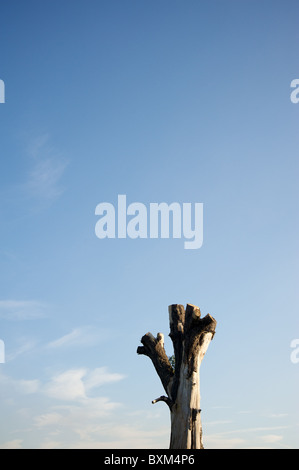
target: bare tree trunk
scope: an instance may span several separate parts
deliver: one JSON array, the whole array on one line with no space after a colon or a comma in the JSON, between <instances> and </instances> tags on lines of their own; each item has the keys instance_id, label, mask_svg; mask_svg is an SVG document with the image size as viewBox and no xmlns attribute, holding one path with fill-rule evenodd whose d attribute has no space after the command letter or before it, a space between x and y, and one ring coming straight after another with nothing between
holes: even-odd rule
<instances>
[{"instance_id":1,"label":"bare tree trunk","mask_svg":"<svg viewBox=\"0 0 299 470\"><path fill-rule=\"evenodd\" d=\"M171 415L171 426L170 449L203 449L200 401L200 380L199 371L202 360L215 333L216 321L211 315L207 314L204 318L200 318L200 308L187 303L186 310L180 304L169 305L170 337L173 343L175 366L171 365L164 348L164 335L159 332L156 338L149 332L141 338L142 346L138 346L137 353L148 356L152 361L157 373L160 378L167 396L161 396L152 402L165 401L169 407Z\"/></svg>"}]
</instances>

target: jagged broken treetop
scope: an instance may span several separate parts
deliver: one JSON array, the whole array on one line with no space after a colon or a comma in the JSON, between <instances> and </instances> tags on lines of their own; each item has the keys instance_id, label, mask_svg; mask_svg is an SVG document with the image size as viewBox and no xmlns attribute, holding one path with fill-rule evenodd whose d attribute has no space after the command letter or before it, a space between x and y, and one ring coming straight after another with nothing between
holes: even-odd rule
<instances>
[{"instance_id":1,"label":"jagged broken treetop","mask_svg":"<svg viewBox=\"0 0 299 470\"><path fill-rule=\"evenodd\" d=\"M153 401L163 400L171 407L176 401L178 387L181 376L182 365L184 364L185 378L190 378L194 373L198 373L198 369L201 362L211 340L214 337L217 321L209 314L202 318L200 308L191 304L187 304L186 309L181 304L174 304L169 306L170 337L173 343L174 351L175 367L172 367L164 348L164 334L158 333L156 339L150 332L144 335L141 339L142 346L138 346L137 353L148 356L152 361L158 375L167 394L167 400L165 396Z\"/></svg>"}]
</instances>

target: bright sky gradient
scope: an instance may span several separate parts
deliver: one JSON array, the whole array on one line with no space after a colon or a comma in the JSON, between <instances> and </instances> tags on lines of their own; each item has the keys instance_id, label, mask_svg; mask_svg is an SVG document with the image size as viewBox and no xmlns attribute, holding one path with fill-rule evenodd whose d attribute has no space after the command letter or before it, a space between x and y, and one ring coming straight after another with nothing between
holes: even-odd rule
<instances>
[{"instance_id":1,"label":"bright sky gradient","mask_svg":"<svg viewBox=\"0 0 299 470\"><path fill-rule=\"evenodd\" d=\"M172 354L168 322L168 305L193 303L217 319L217 331L201 367L201 382L203 435L205 448L299 448L299 412L298 408L299 364L291 361L291 342L299 337L298 296L298 197L299 105L290 101L290 82L299 77L299 5L297 0L149 0L13 0L1 3L0 38L0 78L5 82L5 103L0 103L0 219L0 338L5 342L5 363L0 364L0 448L169 448L170 414L164 403L150 404L164 392L149 358L135 354L142 335L149 331L165 333L167 354ZM184 250L183 239L98 239L95 235L95 208L101 201L116 204L118 194L126 195L128 202L204 203L204 243L199 250Z\"/></svg>"}]
</instances>

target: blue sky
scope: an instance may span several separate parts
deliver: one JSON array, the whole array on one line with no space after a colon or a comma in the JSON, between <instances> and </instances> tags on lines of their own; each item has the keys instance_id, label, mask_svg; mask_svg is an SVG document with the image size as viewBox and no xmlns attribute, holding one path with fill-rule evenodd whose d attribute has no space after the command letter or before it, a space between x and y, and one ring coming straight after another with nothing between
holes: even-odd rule
<instances>
[{"instance_id":1,"label":"blue sky","mask_svg":"<svg viewBox=\"0 0 299 470\"><path fill-rule=\"evenodd\" d=\"M165 333L167 353L171 354L167 305L193 303L217 319L217 331L201 367L201 385L204 444L206 448L298 448L299 422L298 404L299 365L290 361L292 340L299 338L298 305L298 133L299 105L290 101L290 82L299 77L298 2L294 1L135 1L56 1L12 0L1 5L0 48L0 78L5 84L5 103L0 104L0 224L0 338L5 342L5 363L0 364L0 447L41 448L167 448L169 444L169 412L162 402L152 406L151 401L164 391L149 360L136 354L141 336L148 331ZM126 194L128 203L177 202L204 203L204 243L199 250L185 250L182 239L98 239L95 235L95 207L102 202L117 204L117 195Z\"/></svg>"}]
</instances>

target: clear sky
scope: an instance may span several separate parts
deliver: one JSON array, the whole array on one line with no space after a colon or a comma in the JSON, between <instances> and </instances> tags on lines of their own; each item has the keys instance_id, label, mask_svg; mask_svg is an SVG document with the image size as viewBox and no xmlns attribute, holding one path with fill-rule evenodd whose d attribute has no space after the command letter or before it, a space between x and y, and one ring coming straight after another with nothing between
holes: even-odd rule
<instances>
[{"instance_id":1,"label":"clear sky","mask_svg":"<svg viewBox=\"0 0 299 470\"><path fill-rule=\"evenodd\" d=\"M163 403L151 404L164 391L149 359L135 354L142 335L149 331L165 333L167 354L172 355L168 321L168 304L198 304L203 314L210 313L218 321L216 333L201 367L201 401L204 443L205 448L299 448L299 412L298 407L299 363L291 361L291 342L299 337L298 304L298 195L299 105L291 102L291 80L299 78L299 9L298 0L163 0L25 0L12 0L1 4L0 35L0 79L5 83L5 103L0 103L0 267L0 339L5 343L5 363L0 363L0 448L168 448L170 427L168 408ZM117 206L117 195L126 195L128 203L203 203L203 246L195 250L184 249L184 239L100 239L95 236L96 206L103 201Z\"/></svg>"}]
</instances>

